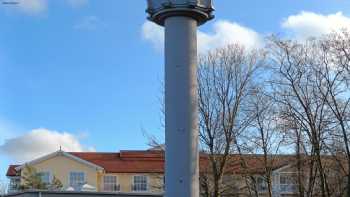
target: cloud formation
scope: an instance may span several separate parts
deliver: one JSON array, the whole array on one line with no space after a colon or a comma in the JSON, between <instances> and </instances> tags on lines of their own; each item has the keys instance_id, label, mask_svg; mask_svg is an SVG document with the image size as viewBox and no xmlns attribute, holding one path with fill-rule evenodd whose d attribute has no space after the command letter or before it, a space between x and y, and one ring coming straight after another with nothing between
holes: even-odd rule
<instances>
[{"instance_id":1,"label":"cloud formation","mask_svg":"<svg viewBox=\"0 0 350 197\"><path fill-rule=\"evenodd\" d=\"M253 30L249 28L236 23L224 20L220 20L215 22L213 26L213 30L210 32L206 32L198 31L198 49L200 53L204 53L209 50L217 48L222 47L229 44L240 44L244 46L249 49L251 48L258 47L263 43L261 35ZM157 25L151 22L147 21L142 25L142 37L146 40L150 42L157 50L162 50L164 43L164 28Z\"/></svg>"},{"instance_id":2,"label":"cloud formation","mask_svg":"<svg viewBox=\"0 0 350 197\"><path fill-rule=\"evenodd\" d=\"M237 23L224 20L220 20L213 24L213 31L208 33L199 31L198 38L199 42L198 43L199 50L203 52L211 49L225 46L229 44L239 44L249 49L261 46L263 41L261 35L253 30L247 27L240 25Z\"/></svg>"},{"instance_id":3,"label":"cloud formation","mask_svg":"<svg viewBox=\"0 0 350 197\"><path fill-rule=\"evenodd\" d=\"M79 141L79 137L73 134L66 132L62 132L49 130L44 128L39 129L35 129L23 135L5 140L4 144L0 145L0 153L5 155L18 162L26 162L44 155L50 153L57 151L61 146L63 151L96 151L91 147L86 147L82 145Z\"/></svg>"},{"instance_id":4,"label":"cloud formation","mask_svg":"<svg viewBox=\"0 0 350 197\"><path fill-rule=\"evenodd\" d=\"M281 24L281 27L286 36L291 39L304 40L311 37L316 37L346 29L350 30L350 18L341 12L325 15L312 12L303 11L297 14L288 16ZM248 27L243 26L237 23L224 20L219 20L214 23L211 31L207 32L198 31L198 48L200 53L202 53L212 49L235 43L240 44L249 49L262 46L264 43L263 35L260 34ZM151 22L147 21L142 25L142 37L153 45L159 51L163 49L164 41L164 30L162 27L158 26Z\"/></svg>"},{"instance_id":5,"label":"cloud formation","mask_svg":"<svg viewBox=\"0 0 350 197\"><path fill-rule=\"evenodd\" d=\"M290 37L295 38L302 40L306 39L310 37L316 37L333 32L334 31L338 31L342 29L350 29L350 18L346 16L341 12L338 12L334 14L324 15L311 12L307 12L303 11L298 14L289 16L288 18L284 20L282 24L282 28L286 30Z\"/></svg>"},{"instance_id":6,"label":"cloud formation","mask_svg":"<svg viewBox=\"0 0 350 197\"><path fill-rule=\"evenodd\" d=\"M143 24L142 29L142 37L146 40L150 42L156 50L162 50L164 46L164 28L149 21L147 21Z\"/></svg>"}]
</instances>

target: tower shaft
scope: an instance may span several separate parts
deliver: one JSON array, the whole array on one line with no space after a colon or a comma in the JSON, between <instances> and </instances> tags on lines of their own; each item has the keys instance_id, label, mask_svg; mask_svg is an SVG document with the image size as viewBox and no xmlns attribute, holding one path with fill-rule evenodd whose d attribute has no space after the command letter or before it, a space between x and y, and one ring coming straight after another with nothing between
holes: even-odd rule
<instances>
[{"instance_id":1,"label":"tower shaft","mask_svg":"<svg viewBox=\"0 0 350 197\"><path fill-rule=\"evenodd\" d=\"M166 136L165 173L165 197L199 197L199 161L198 138L199 132L198 128L197 73L197 26L201 25L215 17L211 14L214 10L212 4L212 0L147 0L148 6L146 11L149 15L148 19L157 24L165 27L165 130Z\"/></svg>"},{"instance_id":2,"label":"tower shaft","mask_svg":"<svg viewBox=\"0 0 350 197\"><path fill-rule=\"evenodd\" d=\"M198 132L197 87L197 21L192 18L184 16L173 16L165 19L165 119L166 141L166 160L165 164L166 194L167 197L199 197L199 181L198 158Z\"/></svg>"}]
</instances>

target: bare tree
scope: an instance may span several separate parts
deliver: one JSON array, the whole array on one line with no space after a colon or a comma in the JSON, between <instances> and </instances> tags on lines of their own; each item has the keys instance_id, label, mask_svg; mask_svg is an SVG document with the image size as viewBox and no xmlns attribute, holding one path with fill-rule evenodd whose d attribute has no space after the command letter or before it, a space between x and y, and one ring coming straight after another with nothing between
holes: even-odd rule
<instances>
[{"instance_id":1,"label":"bare tree","mask_svg":"<svg viewBox=\"0 0 350 197\"><path fill-rule=\"evenodd\" d=\"M257 79L258 69L263 65L265 57L263 53L255 52L248 52L238 45L232 45L227 47L215 50L200 58L200 64L198 74L198 81L200 128L201 149L208 155L209 176L203 180L211 181L202 185L206 186L205 192L208 196L217 197L221 196L224 191L227 191L223 187L222 180L223 176L226 172L226 166L230 159L230 155L238 142L238 138L242 132L247 128L252 119L252 115L246 108L249 102L248 100L255 88L255 84L253 79Z\"/></svg>"},{"instance_id":2,"label":"bare tree","mask_svg":"<svg viewBox=\"0 0 350 197\"><path fill-rule=\"evenodd\" d=\"M299 196L320 196L325 197L343 195L345 190L350 197L350 144L349 140L350 64L350 33L344 31L340 33L334 33L319 39L311 39L304 42L298 42L272 37L265 51L248 51L237 45L232 45L212 51L201 57L198 73L199 117L201 148L204 154L202 154L200 179L202 194L209 197L232 196L237 194L235 183L227 179L226 175L231 174L229 167L234 153L239 155L239 164L243 172L242 176L245 182L250 196L259 196L257 174L250 173L251 167L245 154L250 153L261 154L261 161L263 169L263 177L267 185L268 196L273 196L273 188L272 184L274 165L282 146L295 147L294 167L296 168ZM161 145L155 138L149 137L152 147ZM267 63L270 65L269 69L264 69Z\"/></svg>"},{"instance_id":3,"label":"bare tree","mask_svg":"<svg viewBox=\"0 0 350 197\"><path fill-rule=\"evenodd\" d=\"M344 30L341 34L334 33L323 39L319 43L319 49L322 54L319 66L315 68L318 79L316 84L319 90L321 98L325 100L329 109L333 115L332 119L334 120L334 129L331 130L330 135L333 143L328 146L330 151L337 157L333 158L338 161L339 169L345 169L342 174L347 174L347 196L350 196L350 153L349 130L350 112L349 114L350 91L348 85L350 73L349 66L350 59L349 52L350 52L349 33ZM343 156L344 154L347 161L344 167L342 160L344 159L339 155L340 151Z\"/></svg>"},{"instance_id":4,"label":"bare tree","mask_svg":"<svg viewBox=\"0 0 350 197\"><path fill-rule=\"evenodd\" d=\"M250 128L245 134L249 143L250 149L252 154L261 154L261 156L257 158L262 165L263 173L261 177L263 182L258 182L258 186L264 188L257 188L263 190L267 190L268 197L272 197L273 193L273 178L272 173L274 169L276 160L278 159L281 145L283 145L284 139L284 133L279 131L280 129L278 124L279 122L278 112L275 105L274 101L268 96L268 92L263 89L264 83L263 83L261 88L257 89L256 94L252 95L251 106L252 111L254 115Z\"/></svg>"},{"instance_id":5,"label":"bare tree","mask_svg":"<svg viewBox=\"0 0 350 197\"><path fill-rule=\"evenodd\" d=\"M321 196L325 197L331 195L329 186L327 181L327 177L322 160L323 146L330 128L330 113L328 109L327 102L325 98L320 97L320 91L317 85L318 81L317 73L315 73L315 69L319 64L321 54L315 41L311 40L301 44L295 42L280 40L273 37L271 47L271 56L273 64L274 80L271 82L274 94L273 99L280 105L281 113L290 121L295 121L294 126L298 126L306 135L311 146L310 155L316 164L318 174L317 179L320 183L319 185L321 192ZM311 175L316 178L316 174ZM309 173L313 172L312 168Z\"/></svg>"},{"instance_id":6,"label":"bare tree","mask_svg":"<svg viewBox=\"0 0 350 197\"><path fill-rule=\"evenodd\" d=\"M323 41L323 45L324 49L327 49L327 53L332 55L331 58L337 62L333 65L336 69L345 71L343 76L347 81L349 86L350 74L350 30L348 29L344 29L343 31L339 32L335 32L328 35L327 35Z\"/></svg>"}]
</instances>

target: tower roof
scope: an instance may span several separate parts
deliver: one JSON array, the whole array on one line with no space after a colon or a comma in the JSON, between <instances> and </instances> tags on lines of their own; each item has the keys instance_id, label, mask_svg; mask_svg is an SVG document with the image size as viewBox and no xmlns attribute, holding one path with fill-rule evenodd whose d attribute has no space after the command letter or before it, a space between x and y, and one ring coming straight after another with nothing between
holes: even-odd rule
<instances>
[{"instance_id":1,"label":"tower roof","mask_svg":"<svg viewBox=\"0 0 350 197\"><path fill-rule=\"evenodd\" d=\"M163 26L166 18L173 16L185 16L190 17L196 19L199 25L204 24L205 22L214 18L213 13L214 9L212 4L212 0L148 0L148 7L146 11L149 15L148 19L158 24Z\"/></svg>"}]
</instances>

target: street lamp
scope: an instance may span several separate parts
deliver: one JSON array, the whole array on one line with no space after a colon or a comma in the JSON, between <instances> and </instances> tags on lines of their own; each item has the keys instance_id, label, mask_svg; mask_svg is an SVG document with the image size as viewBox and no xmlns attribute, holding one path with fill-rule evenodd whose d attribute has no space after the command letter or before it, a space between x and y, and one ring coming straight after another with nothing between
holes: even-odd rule
<instances>
[{"instance_id":1,"label":"street lamp","mask_svg":"<svg viewBox=\"0 0 350 197\"><path fill-rule=\"evenodd\" d=\"M201 25L213 18L212 12L213 12L212 0L148 0L148 9L146 10L149 15L148 19L160 25L165 27L165 133L166 149L165 176L166 180L165 193L166 197L199 197L198 134L197 84L197 26Z\"/></svg>"}]
</instances>

